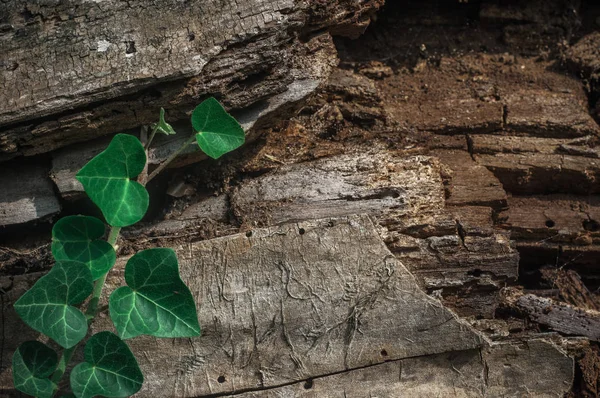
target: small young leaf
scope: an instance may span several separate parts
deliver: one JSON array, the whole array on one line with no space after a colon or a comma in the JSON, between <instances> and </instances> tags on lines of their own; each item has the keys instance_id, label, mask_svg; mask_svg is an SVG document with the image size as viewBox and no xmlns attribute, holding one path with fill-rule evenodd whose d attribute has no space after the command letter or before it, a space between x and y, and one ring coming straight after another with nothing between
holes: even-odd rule
<instances>
[{"instance_id":1,"label":"small young leaf","mask_svg":"<svg viewBox=\"0 0 600 398\"><path fill-rule=\"evenodd\" d=\"M58 357L55 351L39 341L27 341L20 345L13 355L12 365L13 367L13 379L15 388L23 393L42 398L53 396L56 386L48 377L55 371L58 364Z\"/></svg>"},{"instance_id":2,"label":"small young leaf","mask_svg":"<svg viewBox=\"0 0 600 398\"><path fill-rule=\"evenodd\" d=\"M110 332L106 331L95 334L86 343L84 353L85 362L78 364L72 371L70 377L71 389L77 398L91 398L99 395L107 397L126 397L134 394L141 389L144 379L142 373L133 354L126 343Z\"/></svg>"},{"instance_id":3,"label":"small young leaf","mask_svg":"<svg viewBox=\"0 0 600 398\"><path fill-rule=\"evenodd\" d=\"M146 153L140 141L135 136L124 134L117 134L106 149L91 160L79 171L76 177L82 184L87 194L101 210L108 223L112 226L123 227L131 225L137 222L143 217L147 210L149 202L149 197L145 187L133 180L142 172L146 162Z\"/></svg>"},{"instance_id":4,"label":"small young leaf","mask_svg":"<svg viewBox=\"0 0 600 398\"><path fill-rule=\"evenodd\" d=\"M65 217L59 220L54 226L52 232L52 252L56 261L65 260L70 260L82 262L87 265L92 274L93 280L98 279L108 272L114 264L116 260L116 254L114 248L107 242L98 238L102 238L105 232L105 226L99 219L92 217L79 215Z\"/></svg>"},{"instance_id":5,"label":"small young leaf","mask_svg":"<svg viewBox=\"0 0 600 398\"><path fill-rule=\"evenodd\" d=\"M203 102L194 109L191 119L192 125L196 134L196 140L202 151L215 160L226 153L230 152L239 147L245 142L245 135L243 130L239 123L229 114L225 110L217 100L211 97Z\"/></svg>"},{"instance_id":6,"label":"small young leaf","mask_svg":"<svg viewBox=\"0 0 600 398\"><path fill-rule=\"evenodd\" d=\"M128 286L121 287L112 293L109 301L110 315L121 338L125 339L144 334L159 337L188 337L199 336L200 332L194 300L190 291L180 278L177 259L174 251L167 248L154 248L139 252L128 261L125 270L125 279Z\"/></svg>"},{"instance_id":7,"label":"small young leaf","mask_svg":"<svg viewBox=\"0 0 600 398\"><path fill-rule=\"evenodd\" d=\"M156 131L163 134L168 135L172 135L176 134L176 133L170 124L169 124L165 121L164 116L165 112L163 108L160 109L160 114L159 121L157 124L153 125L153 128L156 128Z\"/></svg>"},{"instance_id":8,"label":"small young leaf","mask_svg":"<svg viewBox=\"0 0 600 398\"><path fill-rule=\"evenodd\" d=\"M73 306L82 303L91 293L93 288L91 271L83 264L73 261L59 261L53 267L49 273L37 281L33 287L24 294L15 302L14 307L19 316L32 328L48 336L65 348L70 348L84 338L87 332L87 320L84 314L77 308Z\"/></svg>"}]
</instances>

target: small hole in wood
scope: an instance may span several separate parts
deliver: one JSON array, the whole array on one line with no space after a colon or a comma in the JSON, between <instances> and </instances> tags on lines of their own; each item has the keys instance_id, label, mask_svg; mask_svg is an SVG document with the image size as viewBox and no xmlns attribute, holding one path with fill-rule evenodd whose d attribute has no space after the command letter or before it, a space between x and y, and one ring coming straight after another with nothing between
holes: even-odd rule
<instances>
[{"instance_id":1,"label":"small hole in wood","mask_svg":"<svg viewBox=\"0 0 600 398\"><path fill-rule=\"evenodd\" d=\"M583 224L583 228L587 231L594 232L596 232L600 230L600 223L592 219L588 220L584 220L582 224Z\"/></svg>"},{"instance_id":2,"label":"small hole in wood","mask_svg":"<svg viewBox=\"0 0 600 398\"><path fill-rule=\"evenodd\" d=\"M224 383L226 380L225 376L222 375L218 377L217 380L220 383Z\"/></svg>"},{"instance_id":3,"label":"small hole in wood","mask_svg":"<svg viewBox=\"0 0 600 398\"><path fill-rule=\"evenodd\" d=\"M248 237L248 238L252 236L253 232L252 234L252 231L247 231L246 233L246 237Z\"/></svg>"},{"instance_id":4,"label":"small hole in wood","mask_svg":"<svg viewBox=\"0 0 600 398\"><path fill-rule=\"evenodd\" d=\"M308 379L305 383L304 385L304 389L311 389L313 386L313 381L312 379Z\"/></svg>"},{"instance_id":5,"label":"small hole in wood","mask_svg":"<svg viewBox=\"0 0 600 398\"><path fill-rule=\"evenodd\" d=\"M555 226L555 222L552 220L547 220L545 223L546 227L551 228L553 228Z\"/></svg>"},{"instance_id":6,"label":"small hole in wood","mask_svg":"<svg viewBox=\"0 0 600 398\"><path fill-rule=\"evenodd\" d=\"M382 349L380 353L381 353L381 356L386 357L388 356L388 354L386 350L384 349Z\"/></svg>"},{"instance_id":7,"label":"small hole in wood","mask_svg":"<svg viewBox=\"0 0 600 398\"><path fill-rule=\"evenodd\" d=\"M328 227L333 227L335 225L333 221L329 221L327 224Z\"/></svg>"},{"instance_id":8,"label":"small hole in wood","mask_svg":"<svg viewBox=\"0 0 600 398\"><path fill-rule=\"evenodd\" d=\"M302 235L306 233L304 232L306 232L304 228L299 228L299 234Z\"/></svg>"},{"instance_id":9,"label":"small hole in wood","mask_svg":"<svg viewBox=\"0 0 600 398\"><path fill-rule=\"evenodd\" d=\"M195 34L192 32L191 31L188 35L189 42L190 41L196 40L195 39Z\"/></svg>"},{"instance_id":10,"label":"small hole in wood","mask_svg":"<svg viewBox=\"0 0 600 398\"><path fill-rule=\"evenodd\" d=\"M135 42L133 41L127 41L125 42L126 46L126 54L132 54L136 53L137 50L136 49Z\"/></svg>"}]
</instances>

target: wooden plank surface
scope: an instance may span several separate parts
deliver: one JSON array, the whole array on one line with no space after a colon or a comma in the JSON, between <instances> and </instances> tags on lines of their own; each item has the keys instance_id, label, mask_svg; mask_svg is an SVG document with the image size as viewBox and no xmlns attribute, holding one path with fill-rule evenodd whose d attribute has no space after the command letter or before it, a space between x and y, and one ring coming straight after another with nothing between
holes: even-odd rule
<instances>
[{"instance_id":1,"label":"wooden plank surface","mask_svg":"<svg viewBox=\"0 0 600 398\"><path fill-rule=\"evenodd\" d=\"M61 209L60 203L55 195L53 185L48 176L49 168L41 164L30 163L16 164L9 163L0 166L0 208L0 226L23 223L58 213Z\"/></svg>"},{"instance_id":2,"label":"wooden plank surface","mask_svg":"<svg viewBox=\"0 0 600 398\"><path fill-rule=\"evenodd\" d=\"M309 88L316 81L323 82L337 63L335 48L327 29L343 24L351 35L353 26L363 29L369 24L371 12L381 6L382 0L359 2L335 1L322 6L297 0L252 0L241 3L236 1L195 0L181 3L164 0L154 2L109 0L101 2L73 0L53 4L20 0L0 3L0 40L3 55L0 61L0 101L0 161L19 156L43 153L71 144L155 122L160 107L167 108L173 120L184 120L196 104L209 95L218 96L228 109L269 108L274 97L297 89L299 84Z\"/></svg>"},{"instance_id":3,"label":"wooden plank surface","mask_svg":"<svg viewBox=\"0 0 600 398\"><path fill-rule=\"evenodd\" d=\"M414 278L386 248L369 219L363 215L346 218L321 220L252 231L250 238L244 234L195 243L176 248L181 264L181 273L196 298L204 337L196 339L159 340L146 337L129 341L139 360L147 381L140 396L194 396L273 386L361 367L384 361L481 347L480 336L437 301L424 294L418 287ZM3 364L10 364L10 355L19 343L36 335L25 328L15 316L11 304L33 280L29 277L17 277L4 299L5 339ZM115 277L123 271L119 266L111 275L107 284L109 292L122 282ZM100 317L93 325L94 332L109 326L107 317ZM6 389L10 384L10 372L4 370L1 385ZM218 383L219 376L224 376L227 382Z\"/></svg>"},{"instance_id":4,"label":"wooden plank surface","mask_svg":"<svg viewBox=\"0 0 600 398\"><path fill-rule=\"evenodd\" d=\"M398 383L385 387L392 392L404 387L421 395L434 390L446 394L460 386L464 387L466 396L479 396L488 388L509 388L503 380L511 376L499 365L503 360L494 359L489 367L492 383L482 380L484 366L479 351L485 344L481 336L438 302L421 291L414 278L386 248L369 218L363 215L289 224L177 247L182 275L196 298L203 337L191 339L158 339L143 337L128 341L141 364L146 380L139 397L162 396L190 397L277 388L287 385L282 391L296 388L293 383L319 378L325 382L315 381L315 393L327 391L324 396L337 396L338 388L349 380L377 376L365 389L355 390L355 396L366 396L365 391L382 391L376 380L400 379ZM33 274L2 281L7 293L3 296L4 340L0 386L5 392L11 389L10 355L21 341L40 337L24 326L16 317L11 305L35 279ZM560 384L565 391L570 387L565 381L572 377L572 360L553 347L547 345L540 351L556 360L547 364L547 379ZM108 293L119 285L125 258L121 260L106 282ZM110 326L107 316L103 314L93 323L94 332ZM531 388L543 396L549 385L526 383L517 388ZM536 366L523 351L524 370ZM364 369L387 361L392 363ZM277 396L268 391L265 396ZM325 377L340 373L339 377Z\"/></svg>"}]
</instances>

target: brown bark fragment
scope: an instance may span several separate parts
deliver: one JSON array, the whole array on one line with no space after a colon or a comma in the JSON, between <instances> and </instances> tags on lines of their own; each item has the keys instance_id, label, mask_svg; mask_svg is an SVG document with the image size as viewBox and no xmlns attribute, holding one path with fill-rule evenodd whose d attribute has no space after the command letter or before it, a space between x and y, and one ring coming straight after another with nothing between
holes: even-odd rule
<instances>
[{"instance_id":1,"label":"brown bark fragment","mask_svg":"<svg viewBox=\"0 0 600 398\"><path fill-rule=\"evenodd\" d=\"M541 324L546 325L552 329L564 334L570 335L585 336L591 340L600 341L600 312L593 310L587 310L563 303L547 298L541 297L531 294L524 294L514 289L508 289L504 292L504 296L507 303L522 311L532 320Z\"/></svg>"}]
</instances>

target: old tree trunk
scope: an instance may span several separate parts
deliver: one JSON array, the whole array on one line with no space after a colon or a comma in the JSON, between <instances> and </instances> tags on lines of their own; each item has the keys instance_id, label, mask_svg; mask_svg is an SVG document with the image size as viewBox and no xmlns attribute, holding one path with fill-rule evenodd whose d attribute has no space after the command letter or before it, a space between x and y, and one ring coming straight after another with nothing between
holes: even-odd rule
<instances>
[{"instance_id":1,"label":"old tree trunk","mask_svg":"<svg viewBox=\"0 0 600 398\"><path fill-rule=\"evenodd\" d=\"M60 216L80 213L98 215L73 177L78 169L106 146L116 132L139 135L141 126L154 122L162 106L180 134L158 141L149 154L150 169L157 166L191 133L187 120L190 110L203 99L214 95L239 119L247 133L247 145L222 160L210 162L194 151L182 155L167 174L151 183L151 209L144 222L122 232L118 263L108 279L108 291L117 288L126 258L142 248L174 247L180 259L182 276L194 293L204 336L196 339L162 340L139 338L129 342L147 379L138 396L169 397L231 396L254 397L397 397L598 396L600 392L600 125L600 7L590 0L459 1L307 0L84 1L16 0L0 2L0 300L0 396L18 396L12 385L11 356L24 340L43 339L17 319L11 304L53 265L49 248L51 224ZM94 322L93 332L110 327L107 316Z\"/></svg>"}]
</instances>

